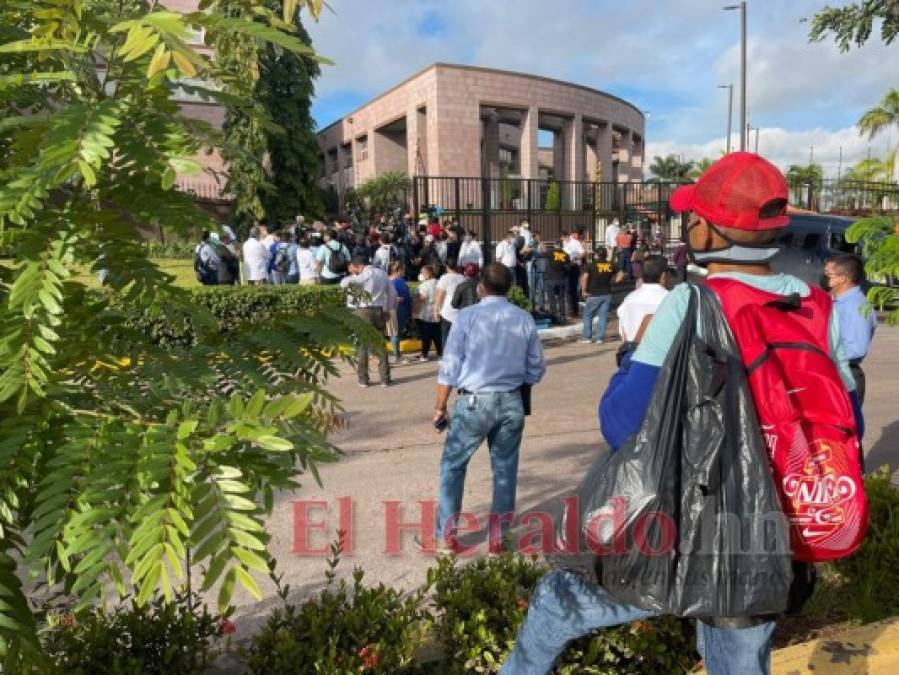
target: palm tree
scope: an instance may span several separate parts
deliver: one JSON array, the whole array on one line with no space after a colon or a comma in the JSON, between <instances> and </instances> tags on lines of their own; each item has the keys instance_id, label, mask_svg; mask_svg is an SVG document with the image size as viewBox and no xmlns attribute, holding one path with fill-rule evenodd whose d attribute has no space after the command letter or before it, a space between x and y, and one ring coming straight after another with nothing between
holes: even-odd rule
<instances>
[{"instance_id":1,"label":"palm tree","mask_svg":"<svg viewBox=\"0 0 899 675\"><path fill-rule=\"evenodd\" d=\"M879 105L866 111L858 121L860 135L867 135L870 140L877 135L892 126L899 127L899 89L892 89L884 96ZM894 157L892 176L893 179L899 180L899 165Z\"/></svg>"},{"instance_id":2,"label":"palm tree","mask_svg":"<svg viewBox=\"0 0 899 675\"><path fill-rule=\"evenodd\" d=\"M711 158L705 157L695 163L689 174L690 178L697 179L702 175L714 164L715 160Z\"/></svg>"},{"instance_id":3,"label":"palm tree","mask_svg":"<svg viewBox=\"0 0 899 675\"><path fill-rule=\"evenodd\" d=\"M654 156L653 161L649 168L654 178L650 180L682 181L687 179L694 165L693 161L689 160L682 162L676 154L670 154L666 157Z\"/></svg>"},{"instance_id":4,"label":"palm tree","mask_svg":"<svg viewBox=\"0 0 899 675\"><path fill-rule=\"evenodd\" d=\"M817 205L816 192L819 192L823 182L823 168L819 164L799 165L794 164L789 167L785 176L793 194L792 202L803 204L806 209L816 210Z\"/></svg>"}]
</instances>

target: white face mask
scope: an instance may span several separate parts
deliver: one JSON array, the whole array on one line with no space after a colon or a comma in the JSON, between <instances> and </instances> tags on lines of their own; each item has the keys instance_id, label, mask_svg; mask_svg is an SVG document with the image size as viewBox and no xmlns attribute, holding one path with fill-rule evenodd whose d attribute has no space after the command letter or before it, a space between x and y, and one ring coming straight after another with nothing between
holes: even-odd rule
<instances>
[{"instance_id":1,"label":"white face mask","mask_svg":"<svg viewBox=\"0 0 899 675\"><path fill-rule=\"evenodd\" d=\"M426 278L424 274L419 274L418 279L421 283L422 282L426 281Z\"/></svg>"},{"instance_id":2,"label":"white face mask","mask_svg":"<svg viewBox=\"0 0 899 675\"><path fill-rule=\"evenodd\" d=\"M467 235L463 238L464 242L469 243L472 241L472 237L468 235Z\"/></svg>"}]
</instances>

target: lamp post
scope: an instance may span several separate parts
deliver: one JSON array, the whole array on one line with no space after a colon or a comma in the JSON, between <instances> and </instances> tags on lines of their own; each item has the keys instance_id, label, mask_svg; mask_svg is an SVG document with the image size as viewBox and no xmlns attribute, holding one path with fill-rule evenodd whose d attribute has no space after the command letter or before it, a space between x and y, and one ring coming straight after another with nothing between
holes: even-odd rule
<instances>
[{"instance_id":1,"label":"lamp post","mask_svg":"<svg viewBox=\"0 0 899 675\"><path fill-rule=\"evenodd\" d=\"M741 131L740 150L745 152L746 146L747 104L747 11L747 4L745 0L736 5L729 5L722 8L727 11L736 10L740 10L741 16L741 114L740 127Z\"/></svg>"},{"instance_id":2,"label":"lamp post","mask_svg":"<svg viewBox=\"0 0 899 675\"><path fill-rule=\"evenodd\" d=\"M726 149L726 154L730 154L731 150L732 124L733 93L733 84L728 84L726 85L718 85L718 89L728 89L729 92L728 115Z\"/></svg>"}]
</instances>

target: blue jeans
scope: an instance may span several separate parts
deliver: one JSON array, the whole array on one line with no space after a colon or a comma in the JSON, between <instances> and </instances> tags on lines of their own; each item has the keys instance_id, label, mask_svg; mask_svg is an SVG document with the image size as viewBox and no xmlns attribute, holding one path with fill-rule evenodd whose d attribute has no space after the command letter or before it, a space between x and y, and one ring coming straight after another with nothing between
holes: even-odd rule
<instances>
[{"instance_id":1,"label":"blue jeans","mask_svg":"<svg viewBox=\"0 0 899 675\"><path fill-rule=\"evenodd\" d=\"M588 340L593 340L593 334L592 330L594 317L598 316L599 320L598 335L597 339L601 341L605 339L608 314L612 298L612 295L602 295L598 296L588 296L585 300L585 305L583 321L583 337Z\"/></svg>"},{"instance_id":2,"label":"blue jeans","mask_svg":"<svg viewBox=\"0 0 899 675\"><path fill-rule=\"evenodd\" d=\"M543 577L532 597L527 615L518 633L514 649L500 671L500 675L543 675L550 672L556 659L570 641L585 635L598 628L611 627L654 616L652 612L620 603L614 599L601 587L572 572L556 570ZM769 675L771 638L775 625L773 621L744 629L719 629L699 621L697 625L697 648L709 675Z\"/></svg>"},{"instance_id":3,"label":"blue jeans","mask_svg":"<svg viewBox=\"0 0 899 675\"><path fill-rule=\"evenodd\" d=\"M493 492L491 514L500 515L514 513L516 492L519 451L524 425L524 413L519 390L503 393L461 394L454 407L440 465L440 490L436 533L438 541L454 536L456 527L446 522L461 511L466 470L470 459L486 438L488 444L493 475ZM507 530L511 523L503 522L503 530Z\"/></svg>"},{"instance_id":4,"label":"blue jeans","mask_svg":"<svg viewBox=\"0 0 899 675\"><path fill-rule=\"evenodd\" d=\"M632 278L631 257L631 249L621 249L619 252L619 269L624 272L627 277Z\"/></svg>"}]
</instances>

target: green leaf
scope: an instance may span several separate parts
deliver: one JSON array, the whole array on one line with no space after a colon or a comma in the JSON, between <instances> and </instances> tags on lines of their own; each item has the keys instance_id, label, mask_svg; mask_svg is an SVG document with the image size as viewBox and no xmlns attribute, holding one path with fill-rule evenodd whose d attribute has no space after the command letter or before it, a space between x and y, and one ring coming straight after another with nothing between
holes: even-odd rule
<instances>
[{"instance_id":1,"label":"green leaf","mask_svg":"<svg viewBox=\"0 0 899 675\"><path fill-rule=\"evenodd\" d=\"M269 574L269 569L268 564L261 556L250 550L237 547L232 547L231 551L240 562L248 568L259 572L263 574Z\"/></svg>"},{"instance_id":2,"label":"green leaf","mask_svg":"<svg viewBox=\"0 0 899 675\"><path fill-rule=\"evenodd\" d=\"M237 567L232 567L227 573L220 587L218 598L218 604L220 609L223 609L229 606L233 595L234 587L237 576L236 569L240 569Z\"/></svg>"},{"instance_id":3,"label":"green leaf","mask_svg":"<svg viewBox=\"0 0 899 675\"><path fill-rule=\"evenodd\" d=\"M164 563L160 560L152 565L147 575L144 579L137 597L137 604L141 606L145 605L155 591L161 574Z\"/></svg>"},{"instance_id":4,"label":"green leaf","mask_svg":"<svg viewBox=\"0 0 899 675\"><path fill-rule=\"evenodd\" d=\"M237 579L244 587L255 599L260 600L262 599L261 591L253 578L247 571L245 568L238 566L233 568Z\"/></svg>"},{"instance_id":5,"label":"green leaf","mask_svg":"<svg viewBox=\"0 0 899 675\"><path fill-rule=\"evenodd\" d=\"M253 440L254 444L267 450L276 451L288 451L293 449L294 447L293 443L288 440L272 435L265 435Z\"/></svg>"},{"instance_id":6,"label":"green leaf","mask_svg":"<svg viewBox=\"0 0 899 675\"><path fill-rule=\"evenodd\" d=\"M198 425L198 420L194 419L189 419L181 422L178 427L177 434L177 439L183 440L189 437L196 429Z\"/></svg>"},{"instance_id":7,"label":"green leaf","mask_svg":"<svg viewBox=\"0 0 899 675\"><path fill-rule=\"evenodd\" d=\"M37 51L63 50L75 53L84 53L87 51L86 47L77 44L59 40L43 40L27 39L12 42L0 45L0 53L19 53Z\"/></svg>"}]
</instances>

